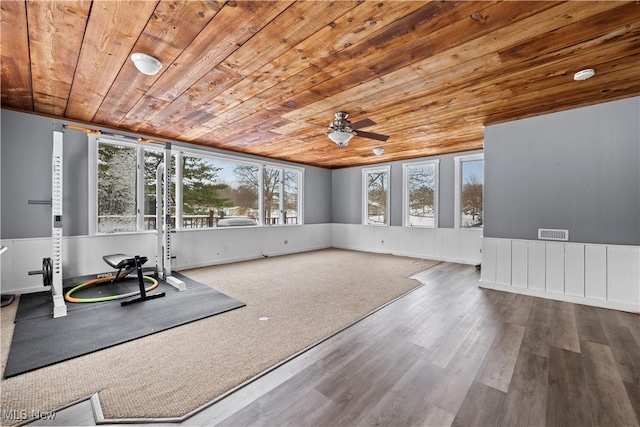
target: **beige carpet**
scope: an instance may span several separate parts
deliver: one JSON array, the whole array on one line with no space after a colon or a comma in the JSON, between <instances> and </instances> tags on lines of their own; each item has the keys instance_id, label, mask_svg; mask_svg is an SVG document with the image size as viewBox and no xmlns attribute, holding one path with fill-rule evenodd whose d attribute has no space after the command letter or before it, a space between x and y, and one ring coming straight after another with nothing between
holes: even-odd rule
<instances>
[{"instance_id":1,"label":"beige carpet","mask_svg":"<svg viewBox=\"0 0 640 427\"><path fill-rule=\"evenodd\" d=\"M5 410L50 411L98 392L106 419L179 417L201 406L310 345L355 321L389 301L415 288L419 283L407 277L436 265L435 261L332 249L311 252L183 271L185 275L246 303L246 307L232 311L5 380L1 382L1 409ZM16 307L16 302L1 310L2 366L4 370L10 344Z\"/></svg>"}]
</instances>

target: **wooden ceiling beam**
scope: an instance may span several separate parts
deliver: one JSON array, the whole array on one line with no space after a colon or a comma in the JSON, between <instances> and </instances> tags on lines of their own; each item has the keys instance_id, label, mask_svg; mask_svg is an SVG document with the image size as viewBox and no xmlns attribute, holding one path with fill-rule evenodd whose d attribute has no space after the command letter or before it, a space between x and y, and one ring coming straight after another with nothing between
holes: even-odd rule
<instances>
[{"instance_id":1,"label":"wooden ceiling beam","mask_svg":"<svg viewBox=\"0 0 640 427\"><path fill-rule=\"evenodd\" d=\"M483 124L529 117L639 95L640 67L640 6L632 1L567 2L509 1L368 1L362 2L185 0L96 2L91 1L2 2L2 106L134 133L330 168L370 164L482 148ZM346 149L339 149L324 135L328 124L338 110L348 111L352 122L368 117L377 123L363 130L391 136L387 143L355 137ZM153 54L165 63L160 73L151 77L138 74L128 57L134 50ZM572 73L586 67L597 69L594 79L574 83ZM371 148L380 145L386 149L382 157L372 156Z\"/></svg>"},{"instance_id":2,"label":"wooden ceiling beam","mask_svg":"<svg viewBox=\"0 0 640 427\"><path fill-rule=\"evenodd\" d=\"M34 111L44 113L58 115L64 115L76 67L91 4L82 0L74 1L57 2L31 1L27 2L27 13L29 24L29 47L31 59Z\"/></svg>"},{"instance_id":3,"label":"wooden ceiling beam","mask_svg":"<svg viewBox=\"0 0 640 427\"><path fill-rule=\"evenodd\" d=\"M2 99L2 105L27 111L33 111L34 107L32 90L28 27L27 20L26 3L22 1L4 1L0 3L1 17L1 38L0 42L1 76L2 83L0 87Z\"/></svg>"},{"instance_id":4,"label":"wooden ceiling beam","mask_svg":"<svg viewBox=\"0 0 640 427\"><path fill-rule=\"evenodd\" d=\"M167 70L180 54L192 43L194 39L211 20L222 7L221 3L205 1L186 0L182 1L165 1L158 4L151 17L132 49L132 52L144 53L152 56L163 62L163 67L158 74L152 76L146 75L138 71L132 61L126 61L93 119L97 123L119 124L139 100Z\"/></svg>"},{"instance_id":5,"label":"wooden ceiling beam","mask_svg":"<svg viewBox=\"0 0 640 427\"><path fill-rule=\"evenodd\" d=\"M76 72L72 83L69 100L65 114L67 118L89 121L93 118L117 76L122 66L128 59L132 48L155 9L156 2L122 1L113 2L107 1L92 3L91 11L84 35L82 47L79 55Z\"/></svg>"},{"instance_id":6,"label":"wooden ceiling beam","mask_svg":"<svg viewBox=\"0 0 640 427\"><path fill-rule=\"evenodd\" d=\"M152 120L154 116L198 82L230 55L239 48L286 8L292 2L288 1L265 2L242 1L238 2L227 2L224 6L209 22L193 41L167 69L156 81L146 93L117 125L125 127L138 127ZM157 110L147 110L148 101L144 97L149 97L164 101Z\"/></svg>"}]
</instances>

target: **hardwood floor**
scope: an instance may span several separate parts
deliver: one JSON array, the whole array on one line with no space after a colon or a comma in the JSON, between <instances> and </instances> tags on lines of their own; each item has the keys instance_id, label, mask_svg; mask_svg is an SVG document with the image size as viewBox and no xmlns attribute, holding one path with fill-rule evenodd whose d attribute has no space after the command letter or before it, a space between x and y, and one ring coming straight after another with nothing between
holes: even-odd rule
<instances>
[{"instance_id":1,"label":"hardwood floor","mask_svg":"<svg viewBox=\"0 0 640 427\"><path fill-rule=\"evenodd\" d=\"M480 274L471 266L443 263L417 275L423 286L293 360L186 420L183 425L256 426L308 425L313 426L425 425L442 426L638 426L640 421L640 317L633 314L477 288ZM86 402L59 412L54 425L86 424L89 408Z\"/></svg>"}]
</instances>

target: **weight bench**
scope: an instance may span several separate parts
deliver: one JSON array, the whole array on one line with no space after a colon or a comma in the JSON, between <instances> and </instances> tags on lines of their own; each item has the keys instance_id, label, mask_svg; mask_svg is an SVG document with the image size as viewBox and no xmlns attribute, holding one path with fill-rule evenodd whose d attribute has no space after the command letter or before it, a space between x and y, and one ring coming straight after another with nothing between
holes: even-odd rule
<instances>
[{"instance_id":1,"label":"weight bench","mask_svg":"<svg viewBox=\"0 0 640 427\"><path fill-rule=\"evenodd\" d=\"M134 270L136 270L139 284L140 294L138 297L125 301L121 302L122 306L144 301L150 299L165 297L165 292L147 294L144 283L142 268L142 265L148 261L148 257L132 256L121 254L103 255L103 260L114 269L118 269L118 271L111 283L115 282L129 275ZM123 269L126 273L122 276L121 276Z\"/></svg>"}]
</instances>

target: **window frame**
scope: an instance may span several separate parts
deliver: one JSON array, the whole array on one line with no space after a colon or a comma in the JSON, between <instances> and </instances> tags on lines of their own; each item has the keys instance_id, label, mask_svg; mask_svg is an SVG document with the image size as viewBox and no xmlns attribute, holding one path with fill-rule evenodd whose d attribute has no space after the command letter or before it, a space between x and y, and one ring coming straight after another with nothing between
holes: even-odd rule
<instances>
[{"instance_id":1,"label":"window frame","mask_svg":"<svg viewBox=\"0 0 640 427\"><path fill-rule=\"evenodd\" d=\"M403 170L403 226L413 228L423 228L434 229L439 227L439 185L440 181L439 176L439 159L435 159L431 160L412 163L403 163ZM434 216L434 226L424 225L411 225L409 218L410 214L409 175L410 168L423 167L425 166L433 166L435 179L434 186L433 202Z\"/></svg>"},{"instance_id":2,"label":"window frame","mask_svg":"<svg viewBox=\"0 0 640 427\"><path fill-rule=\"evenodd\" d=\"M164 146L152 147L148 144L142 144L134 141L127 137L122 138L102 135L98 134L88 134L88 156L89 160L88 169L88 231L89 235L105 235L128 234L139 232L154 232L157 230L144 230L144 203L145 199L144 180L144 153L145 149L156 150L162 152ZM99 184L98 169L98 161L99 143L133 148L136 152L136 229L128 231L108 232L102 232L98 231L98 225L99 221L98 214L98 188Z\"/></svg>"},{"instance_id":3,"label":"window frame","mask_svg":"<svg viewBox=\"0 0 640 427\"><path fill-rule=\"evenodd\" d=\"M482 226L483 227L462 227L462 184L463 186L462 177L462 171L463 163L481 160L483 161L483 206L484 204L484 153L478 153L476 154L472 154L457 156L454 157L455 174L454 177L454 228L462 230L483 230L484 220Z\"/></svg>"},{"instance_id":4,"label":"window frame","mask_svg":"<svg viewBox=\"0 0 640 427\"><path fill-rule=\"evenodd\" d=\"M176 230L190 231L218 229L213 227L186 229L182 226L183 210L183 192L182 179L183 175L182 160L184 156L196 157L237 163L257 167L259 177L258 200L259 218L257 226L251 227L266 227L264 215L264 185L263 180L265 167L281 170L279 210L281 214L278 223L270 226L295 226L304 224L304 168L280 163L252 161L242 157L192 148L177 146L170 143L157 144L141 143L130 137L122 137L99 134L87 134L88 140L88 203L89 235L107 235L141 233L155 233L157 230L144 230L144 223L144 153L147 149L164 153L168 146L172 156L176 157L176 202L175 212L176 222ZM98 232L98 148L100 143L110 144L135 148L137 156L136 195L136 230L113 232ZM293 223L285 224L282 215L284 208L284 176L287 171L296 173L298 178L297 193L297 220Z\"/></svg>"},{"instance_id":5,"label":"window frame","mask_svg":"<svg viewBox=\"0 0 640 427\"><path fill-rule=\"evenodd\" d=\"M391 182L391 165L382 166L362 169L362 224L366 226L383 227L390 227L390 211L391 213L390 204ZM385 215L385 223L369 223L369 214L368 209L369 205L368 188L368 175L371 173L378 173L383 171L387 176L386 206Z\"/></svg>"}]
</instances>

